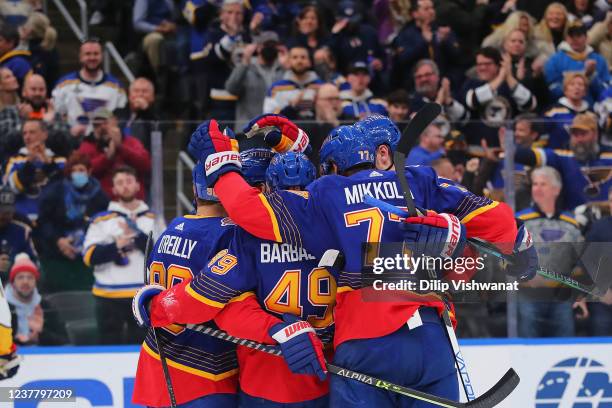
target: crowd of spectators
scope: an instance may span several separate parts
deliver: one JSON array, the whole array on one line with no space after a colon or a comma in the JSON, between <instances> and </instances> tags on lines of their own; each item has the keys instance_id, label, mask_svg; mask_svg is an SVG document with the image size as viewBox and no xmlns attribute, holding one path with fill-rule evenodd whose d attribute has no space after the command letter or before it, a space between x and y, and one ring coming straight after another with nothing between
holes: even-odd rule
<instances>
[{"instance_id":1,"label":"crowd of spectators","mask_svg":"<svg viewBox=\"0 0 612 408\"><path fill-rule=\"evenodd\" d=\"M60 73L57 33L37 1L0 2L0 173L3 185L0 196L0 274L6 283L18 253L26 253L39 272L33 275L43 294L95 289L100 321L117 306L104 299L104 279L93 275L131 258L124 253L142 252L142 229L135 220L140 217L122 207L133 199L146 206L151 165L149 135L160 119L190 119L196 122L211 116L233 126L238 133L251 118L263 113L280 113L299 123L309 133L315 152L331 128L375 114L388 115L402 129L412 113L428 102L439 102L444 111L435 124L422 134L407 163L430 165L442 176L460 182L476 193L503 200L505 181L513 180L517 214L538 214L525 221L550 223L555 228L576 228L569 235L604 240L612 185L612 92L610 70L612 59L612 13L606 0L525 1L521 0L344 0L340 1L208 0L97 0L92 3L91 25L114 25L125 40L117 44L138 77L127 85L103 69L103 45L97 38L86 39L79 47L79 70ZM105 210L131 221L120 236L105 237L102 257L92 257L92 247L85 242L92 220ZM115 182L127 177L138 185L130 201L120 198ZM514 138L514 174L505 173L507 136ZM612 316L610 294L596 307L587 306L594 314ZM519 316L538 316L527 299ZM135 339L132 327L125 321L124 339ZM562 331L536 332L524 327L522 335L545 335ZM568 311L549 310L548 320ZM579 269L569 268L567 274L580 274ZM544 233L534 239L549 242Z\"/></svg>"}]
</instances>

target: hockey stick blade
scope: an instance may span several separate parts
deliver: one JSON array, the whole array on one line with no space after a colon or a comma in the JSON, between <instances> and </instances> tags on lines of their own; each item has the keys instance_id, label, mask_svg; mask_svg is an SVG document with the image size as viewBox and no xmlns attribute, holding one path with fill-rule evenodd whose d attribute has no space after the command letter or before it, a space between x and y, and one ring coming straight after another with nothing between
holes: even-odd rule
<instances>
[{"instance_id":1,"label":"hockey stick blade","mask_svg":"<svg viewBox=\"0 0 612 408\"><path fill-rule=\"evenodd\" d=\"M484 408L495 407L511 394L520 382L520 378L514 369L510 368L495 385L479 397L463 405L465 407Z\"/></svg>"},{"instance_id":2,"label":"hockey stick blade","mask_svg":"<svg viewBox=\"0 0 612 408\"><path fill-rule=\"evenodd\" d=\"M404 171L407 154L416 143L421 134L438 116L441 112L441 108L439 104L433 103L427 103L419 110L408 124L401 137L396 150L393 155L396 171L404 196L408 211L411 216L416 216L417 212L408 182Z\"/></svg>"}]
</instances>

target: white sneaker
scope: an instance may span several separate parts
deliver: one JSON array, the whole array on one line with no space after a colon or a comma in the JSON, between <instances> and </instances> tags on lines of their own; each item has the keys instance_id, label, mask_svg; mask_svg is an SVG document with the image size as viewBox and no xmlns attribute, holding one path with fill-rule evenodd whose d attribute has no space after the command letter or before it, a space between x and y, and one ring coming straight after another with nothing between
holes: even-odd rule
<instances>
[{"instance_id":1,"label":"white sneaker","mask_svg":"<svg viewBox=\"0 0 612 408\"><path fill-rule=\"evenodd\" d=\"M99 11L94 11L94 12L91 16L89 21L89 25L96 26L94 25L98 25L102 23L104 19L104 15Z\"/></svg>"}]
</instances>

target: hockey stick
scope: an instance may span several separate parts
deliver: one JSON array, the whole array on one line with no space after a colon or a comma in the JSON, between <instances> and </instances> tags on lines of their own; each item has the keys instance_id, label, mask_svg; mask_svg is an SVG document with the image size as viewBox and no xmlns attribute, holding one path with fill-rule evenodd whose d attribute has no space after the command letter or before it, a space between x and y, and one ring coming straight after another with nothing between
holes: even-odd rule
<instances>
[{"instance_id":1,"label":"hockey stick","mask_svg":"<svg viewBox=\"0 0 612 408\"><path fill-rule=\"evenodd\" d=\"M421 134L438 116L442 111L440 105L435 103L427 103L420 109L410 121L403 132L393 156L394 163L401 187L403 191L409 214L416 217L417 212L408 182L405 176L399 177L400 174L404 175L404 172L398 170L404 170L407 154L416 143Z\"/></svg>"},{"instance_id":2,"label":"hockey stick","mask_svg":"<svg viewBox=\"0 0 612 408\"><path fill-rule=\"evenodd\" d=\"M156 327L151 327L155 343L157 347L164 376L170 401L171 408L176 408L177 405L174 391L165 354L158 339ZM153 248L153 242L152 232L149 232L145 248L144 259L144 284L148 285L147 267L148 259Z\"/></svg>"},{"instance_id":3,"label":"hockey stick","mask_svg":"<svg viewBox=\"0 0 612 408\"><path fill-rule=\"evenodd\" d=\"M451 408L473 407L478 408L487 408L494 407L506 398L514 389L518 384L520 380L514 369L509 369L498 383L497 383L488 391L480 397L470 402L464 403L454 401L439 397L407 387L395 384L364 374L328 363L326 363L327 369L331 374L342 376L375 387L396 393L442 407ZM280 347L258 343L253 341L232 336L220 329L216 329L200 324L195 325L191 324L186 326L189 329L223 340L278 356L282 355Z\"/></svg>"},{"instance_id":4,"label":"hockey stick","mask_svg":"<svg viewBox=\"0 0 612 408\"><path fill-rule=\"evenodd\" d=\"M584 293L597 297L603 296L607 289L601 289L609 287L611 282L605 282L599 286L595 285L587 286L569 277L540 267L536 272L541 276L578 290ZM491 244L479 238L468 238L468 242L477 249L502 260L510 264L514 262L511 257L501 252ZM375 206L382 210L396 215L402 218L408 217L408 213L404 210L383 201L377 199L368 195L364 195L364 203Z\"/></svg>"},{"instance_id":5,"label":"hockey stick","mask_svg":"<svg viewBox=\"0 0 612 408\"><path fill-rule=\"evenodd\" d=\"M417 142L421 134L438 116L442 110L440 105L435 103L428 103L419 110L407 126L401 137L396 150L393 155L397 176L404 196L409 216L415 216L418 214L404 169L407 155L411 149ZM468 401L474 400L475 396L471 380L454 331L449 314L446 307L443 313L442 322L446 330L447 337L453 351L453 356L466 397Z\"/></svg>"}]
</instances>

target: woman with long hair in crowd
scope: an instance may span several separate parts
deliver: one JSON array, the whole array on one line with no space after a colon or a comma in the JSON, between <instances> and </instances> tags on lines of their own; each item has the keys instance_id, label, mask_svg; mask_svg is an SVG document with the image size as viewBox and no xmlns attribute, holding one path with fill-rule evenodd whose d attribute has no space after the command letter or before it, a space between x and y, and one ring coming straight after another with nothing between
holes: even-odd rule
<instances>
[{"instance_id":1,"label":"woman with long hair in crowd","mask_svg":"<svg viewBox=\"0 0 612 408\"><path fill-rule=\"evenodd\" d=\"M567 9L564 5L558 2L553 2L547 6L543 17L537 25L536 25L534 33L536 39L542 41L544 44L542 51L547 58L555 52L557 47L563 40L564 42L566 32L569 25L569 17Z\"/></svg>"},{"instance_id":2,"label":"woman with long hair in crowd","mask_svg":"<svg viewBox=\"0 0 612 408\"><path fill-rule=\"evenodd\" d=\"M292 35L287 44L288 48L297 45L304 46L309 50L309 54L312 56L315 50L327 44L328 37L327 32L324 26L321 15L317 7L312 5L308 5L302 9L295 19Z\"/></svg>"}]
</instances>

